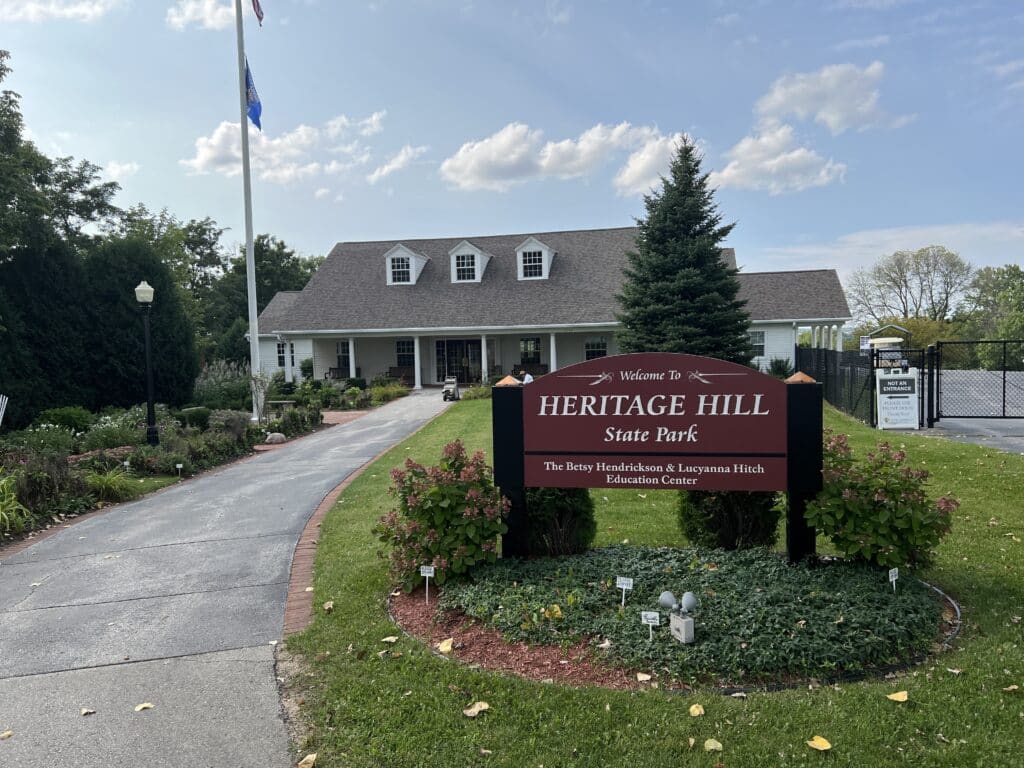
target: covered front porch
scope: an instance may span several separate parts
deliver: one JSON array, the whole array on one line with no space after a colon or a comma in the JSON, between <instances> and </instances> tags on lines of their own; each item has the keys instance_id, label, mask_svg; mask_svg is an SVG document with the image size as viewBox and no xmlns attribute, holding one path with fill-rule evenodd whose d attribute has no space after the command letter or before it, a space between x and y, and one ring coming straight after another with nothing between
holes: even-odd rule
<instances>
[{"instance_id":1,"label":"covered front porch","mask_svg":"<svg viewBox=\"0 0 1024 768\"><path fill-rule=\"evenodd\" d=\"M465 385L491 382L508 374L518 375L522 371L538 376L568 365L618 353L612 326L584 329L528 329L512 331L452 331L408 334L359 333L318 336L311 340L314 377L333 379L364 378L368 381L379 376L397 378L414 388L443 383L446 377L452 376Z\"/></svg>"}]
</instances>

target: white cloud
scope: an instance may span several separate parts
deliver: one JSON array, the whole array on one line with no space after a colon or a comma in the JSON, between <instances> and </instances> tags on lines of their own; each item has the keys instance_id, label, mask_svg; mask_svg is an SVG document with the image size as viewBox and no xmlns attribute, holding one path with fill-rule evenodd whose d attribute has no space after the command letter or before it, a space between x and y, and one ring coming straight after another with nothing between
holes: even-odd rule
<instances>
[{"instance_id":1,"label":"white cloud","mask_svg":"<svg viewBox=\"0 0 1024 768\"><path fill-rule=\"evenodd\" d=\"M561 0L547 0L546 7L546 14L549 22L556 25L562 25L566 24L571 20L572 14L572 6L566 4Z\"/></svg>"},{"instance_id":2,"label":"white cloud","mask_svg":"<svg viewBox=\"0 0 1024 768\"><path fill-rule=\"evenodd\" d=\"M452 156L443 161L440 168L442 178L459 189L505 191L513 185L536 179L549 178L570 179L594 172L615 153L622 150L641 150L653 142L667 140L656 128L622 123L612 126L598 124L586 130L576 138L544 142L542 132L522 123L511 123L490 136L478 141L467 142ZM615 184L622 190L627 185Z\"/></svg>"},{"instance_id":3,"label":"white cloud","mask_svg":"<svg viewBox=\"0 0 1024 768\"><path fill-rule=\"evenodd\" d=\"M852 64L829 65L816 72L783 76L774 82L768 93L757 102L755 110L762 117L780 119L791 114L802 120L811 119L826 126L832 134L836 135L852 128L861 130L881 124L892 122L879 105L879 91L877 87L884 73L884 65L878 60L861 69Z\"/></svg>"},{"instance_id":4,"label":"white cloud","mask_svg":"<svg viewBox=\"0 0 1024 768\"><path fill-rule=\"evenodd\" d=\"M766 190L773 195L804 190L809 188L824 186L842 179L846 169L845 165L823 157L813 150L796 145L793 128L787 124L765 123L752 135L745 137L725 154L729 162L723 170L710 173L710 183L715 186L755 190Z\"/></svg>"},{"instance_id":5,"label":"white cloud","mask_svg":"<svg viewBox=\"0 0 1024 768\"><path fill-rule=\"evenodd\" d=\"M933 244L941 244L958 253L976 266L1001 266L1013 260L1012 255L1024 249L1024 220L1015 221L966 222L935 225L922 225L862 230L842 235L831 241L787 246L767 246L748 255L756 262L757 270L810 268L817 269L824 265L836 268L842 276L871 265L880 258L899 250L914 250Z\"/></svg>"},{"instance_id":6,"label":"white cloud","mask_svg":"<svg viewBox=\"0 0 1024 768\"><path fill-rule=\"evenodd\" d=\"M834 7L866 10L885 10L914 2L918 2L921 0L839 0Z\"/></svg>"},{"instance_id":7,"label":"white cloud","mask_svg":"<svg viewBox=\"0 0 1024 768\"><path fill-rule=\"evenodd\" d=\"M314 191L314 198L318 199L322 199L327 197L330 193L330 189L325 187L321 187Z\"/></svg>"},{"instance_id":8,"label":"white cloud","mask_svg":"<svg viewBox=\"0 0 1024 768\"><path fill-rule=\"evenodd\" d=\"M867 38L861 38L845 40L833 46L834 50L839 51L853 50L869 48L878 48L889 44L892 38L887 34L882 34Z\"/></svg>"},{"instance_id":9,"label":"white cloud","mask_svg":"<svg viewBox=\"0 0 1024 768\"><path fill-rule=\"evenodd\" d=\"M999 77L1006 77L1014 74L1024 69L1024 59L1017 59L989 67L990 70Z\"/></svg>"},{"instance_id":10,"label":"white cloud","mask_svg":"<svg viewBox=\"0 0 1024 768\"><path fill-rule=\"evenodd\" d=\"M667 171L683 134L672 134L674 135L652 137L639 149L630 154L625 164L618 172L613 180L613 184L622 196L645 194L658 185L660 178Z\"/></svg>"},{"instance_id":11,"label":"white cloud","mask_svg":"<svg viewBox=\"0 0 1024 768\"><path fill-rule=\"evenodd\" d=\"M222 4L216 0L178 0L177 4L166 11L166 23L175 30L183 30L191 24L196 24L203 29L217 30L226 28L232 25L235 19L234 10L231 4Z\"/></svg>"},{"instance_id":12,"label":"white cloud","mask_svg":"<svg viewBox=\"0 0 1024 768\"><path fill-rule=\"evenodd\" d=\"M405 145L401 150L390 158L382 165L377 168L366 177L368 183L375 184L382 179L406 167L411 162L426 152L428 148L425 146L414 147L410 145Z\"/></svg>"},{"instance_id":13,"label":"white cloud","mask_svg":"<svg viewBox=\"0 0 1024 768\"><path fill-rule=\"evenodd\" d=\"M113 181L118 182L135 174L140 170L140 165L134 161L122 162L111 160L105 168L106 175Z\"/></svg>"},{"instance_id":14,"label":"white cloud","mask_svg":"<svg viewBox=\"0 0 1024 768\"><path fill-rule=\"evenodd\" d=\"M250 157L253 171L258 179L285 184L320 174L322 168L321 164L310 159L309 155L319 142L320 132L315 128L301 124L295 129L273 139L261 132L250 132ZM200 137L195 141L196 153L194 158L178 161L194 174L216 173L230 177L239 175L241 171L241 141L239 124L223 121L209 137Z\"/></svg>"},{"instance_id":15,"label":"white cloud","mask_svg":"<svg viewBox=\"0 0 1024 768\"><path fill-rule=\"evenodd\" d=\"M330 138L341 138L353 131L364 137L373 136L383 131L383 120L387 113L385 109L373 113L368 117L360 119L351 118L343 114L337 115L326 122L325 131Z\"/></svg>"},{"instance_id":16,"label":"white cloud","mask_svg":"<svg viewBox=\"0 0 1024 768\"><path fill-rule=\"evenodd\" d=\"M542 133L522 123L511 123L483 140L467 142L452 156L442 162L440 168L442 178L460 189L469 190L481 189L496 191L505 191L514 184L521 183L538 175L538 157Z\"/></svg>"},{"instance_id":17,"label":"white cloud","mask_svg":"<svg viewBox=\"0 0 1024 768\"><path fill-rule=\"evenodd\" d=\"M124 0L0 0L0 22L41 22L53 19L62 19L91 22L100 18L110 11L122 5Z\"/></svg>"},{"instance_id":18,"label":"white cloud","mask_svg":"<svg viewBox=\"0 0 1024 768\"><path fill-rule=\"evenodd\" d=\"M740 14L733 12L716 17L714 23L721 26L730 26L740 21Z\"/></svg>"}]
</instances>

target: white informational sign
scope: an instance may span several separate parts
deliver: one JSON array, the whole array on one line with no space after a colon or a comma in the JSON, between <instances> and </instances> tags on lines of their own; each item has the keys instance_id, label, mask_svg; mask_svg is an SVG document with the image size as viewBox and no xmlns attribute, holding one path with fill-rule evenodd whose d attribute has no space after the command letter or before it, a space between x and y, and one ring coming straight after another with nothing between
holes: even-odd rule
<instances>
[{"instance_id":1,"label":"white informational sign","mask_svg":"<svg viewBox=\"0 0 1024 768\"><path fill-rule=\"evenodd\" d=\"M616 589L631 590L633 589L633 577L628 577L618 576L616 579Z\"/></svg>"},{"instance_id":2,"label":"white informational sign","mask_svg":"<svg viewBox=\"0 0 1024 768\"><path fill-rule=\"evenodd\" d=\"M870 340L871 342L871 336L863 336L863 335L859 337L860 341L859 349L862 351L870 351L871 347Z\"/></svg>"},{"instance_id":3,"label":"white informational sign","mask_svg":"<svg viewBox=\"0 0 1024 768\"><path fill-rule=\"evenodd\" d=\"M420 567L420 575L423 577L435 577L435 567L432 565L424 565Z\"/></svg>"},{"instance_id":4,"label":"white informational sign","mask_svg":"<svg viewBox=\"0 0 1024 768\"><path fill-rule=\"evenodd\" d=\"M660 612L656 611L641 611L641 624L649 626L649 641L653 640L653 626L660 626L661 618Z\"/></svg>"},{"instance_id":5,"label":"white informational sign","mask_svg":"<svg viewBox=\"0 0 1024 768\"><path fill-rule=\"evenodd\" d=\"M917 368L908 368L905 374L898 369L888 370L880 368L876 370L877 425L879 429L918 429L920 424L919 419L919 395L918 391L919 375Z\"/></svg>"},{"instance_id":6,"label":"white informational sign","mask_svg":"<svg viewBox=\"0 0 1024 768\"><path fill-rule=\"evenodd\" d=\"M889 570L888 574L889 580L892 585L894 593L896 590L896 582L899 577L899 571L898 567Z\"/></svg>"}]
</instances>

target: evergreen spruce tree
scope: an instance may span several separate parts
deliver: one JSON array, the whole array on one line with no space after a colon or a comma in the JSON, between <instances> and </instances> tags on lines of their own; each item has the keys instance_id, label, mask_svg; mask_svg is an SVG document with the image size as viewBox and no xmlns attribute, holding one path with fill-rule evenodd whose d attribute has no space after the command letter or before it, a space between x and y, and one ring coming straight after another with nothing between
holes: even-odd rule
<instances>
[{"instance_id":1,"label":"evergreen spruce tree","mask_svg":"<svg viewBox=\"0 0 1024 768\"><path fill-rule=\"evenodd\" d=\"M630 252L621 293L617 298L621 307L618 340L622 352L677 352L708 356L745 364L753 358L748 335L749 317L738 298L737 270L727 266L721 257L721 245L735 224L723 224L708 184L708 175L700 170L701 157L692 142L683 138L661 190L645 196L646 218L640 219L635 252Z\"/></svg>"}]
</instances>

